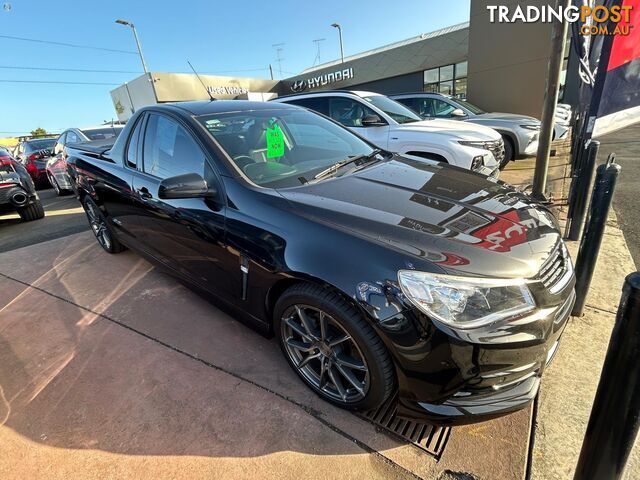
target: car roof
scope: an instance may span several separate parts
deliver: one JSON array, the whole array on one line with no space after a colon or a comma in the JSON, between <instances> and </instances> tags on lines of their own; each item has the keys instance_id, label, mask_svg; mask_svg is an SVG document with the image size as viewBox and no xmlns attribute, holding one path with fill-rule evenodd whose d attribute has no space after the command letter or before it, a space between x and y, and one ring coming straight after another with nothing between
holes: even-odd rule
<instances>
[{"instance_id":1,"label":"car roof","mask_svg":"<svg viewBox=\"0 0 640 480\"><path fill-rule=\"evenodd\" d=\"M52 136L50 137L41 137L29 139L24 141L24 143L28 144L32 142L35 142L45 140L50 140L55 141L57 137L56 136Z\"/></svg>"},{"instance_id":2,"label":"car roof","mask_svg":"<svg viewBox=\"0 0 640 480\"><path fill-rule=\"evenodd\" d=\"M281 104L276 107L274 103L256 101L242 100L217 100L215 101L195 101L171 103L160 105L169 108L175 108L196 116L217 113L225 113L241 111L268 110L278 108L298 108L294 106Z\"/></svg>"},{"instance_id":3,"label":"car roof","mask_svg":"<svg viewBox=\"0 0 640 480\"><path fill-rule=\"evenodd\" d=\"M368 91L350 90L322 90L324 91L308 92L304 92L288 95L281 96L273 100L296 98L300 98L316 96L328 96L332 95L345 96L351 95L361 97L380 96L384 96L384 94L373 92Z\"/></svg>"},{"instance_id":4,"label":"car roof","mask_svg":"<svg viewBox=\"0 0 640 480\"><path fill-rule=\"evenodd\" d=\"M68 130L76 129L82 132L86 130L102 129L107 128L115 128L113 129L120 128L124 128L124 125L113 125L109 124L105 125L101 125L91 126L75 128L71 128Z\"/></svg>"},{"instance_id":5,"label":"car roof","mask_svg":"<svg viewBox=\"0 0 640 480\"><path fill-rule=\"evenodd\" d=\"M445 94L435 92L406 92L402 93L390 95L389 94L390 98L409 97L440 97L452 99L454 98L450 96Z\"/></svg>"}]
</instances>

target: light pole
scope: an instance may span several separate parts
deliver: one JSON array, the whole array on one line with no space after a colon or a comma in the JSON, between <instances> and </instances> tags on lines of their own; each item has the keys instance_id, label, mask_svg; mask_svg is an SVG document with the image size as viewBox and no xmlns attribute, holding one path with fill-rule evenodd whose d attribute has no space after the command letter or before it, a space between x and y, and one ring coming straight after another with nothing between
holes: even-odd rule
<instances>
[{"instance_id":1,"label":"light pole","mask_svg":"<svg viewBox=\"0 0 640 480\"><path fill-rule=\"evenodd\" d=\"M137 47L138 51L142 64L144 72L147 75L148 71L142 52L141 48L136 29L133 23L122 19L117 19L115 22L122 25L128 26L132 29Z\"/></svg>"},{"instance_id":2,"label":"light pole","mask_svg":"<svg viewBox=\"0 0 640 480\"><path fill-rule=\"evenodd\" d=\"M344 58L343 39L341 25L337 23L333 23L331 26L338 29L339 35L340 46L341 58L341 62L344 63Z\"/></svg>"}]
</instances>

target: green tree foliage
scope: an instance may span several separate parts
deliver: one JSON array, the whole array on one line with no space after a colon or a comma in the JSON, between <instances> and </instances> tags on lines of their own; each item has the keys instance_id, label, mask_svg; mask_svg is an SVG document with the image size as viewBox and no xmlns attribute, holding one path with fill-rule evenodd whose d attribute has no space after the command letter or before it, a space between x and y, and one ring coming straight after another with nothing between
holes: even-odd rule
<instances>
[{"instance_id":1,"label":"green tree foliage","mask_svg":"<svg viewBox=\"0 0 640 480\"><path fill-rule=\"evenodd\" d=\"M31 131L31 135L34 136L42 136L47 134L47 131L44 129L40 127L39 127L34 130Z\"/></svg>"}]
</instances>

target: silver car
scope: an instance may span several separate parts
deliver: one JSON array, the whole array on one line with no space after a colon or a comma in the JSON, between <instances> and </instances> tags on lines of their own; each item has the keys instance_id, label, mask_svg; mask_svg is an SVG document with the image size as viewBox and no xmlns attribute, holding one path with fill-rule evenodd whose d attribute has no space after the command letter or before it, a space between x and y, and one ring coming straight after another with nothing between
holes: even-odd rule
<instances>
[{"instance_id":1,"label":"silver car","mask_svg":"<svg viewBox=\"0 0 640 480\"><path fill-rule=\"evenodd\" d=\"M538 139L540 128L540 121L530 116L506 113L488 113L467 101L436 93L418 93L391 95L390 97L410 108L424 118L442 118L462 120L490 127L499 132L503 136L505 147L505 155L500 166L501 170L510 161L518 157L535 155L538 147Z\"/></svg>"}]
</instances>

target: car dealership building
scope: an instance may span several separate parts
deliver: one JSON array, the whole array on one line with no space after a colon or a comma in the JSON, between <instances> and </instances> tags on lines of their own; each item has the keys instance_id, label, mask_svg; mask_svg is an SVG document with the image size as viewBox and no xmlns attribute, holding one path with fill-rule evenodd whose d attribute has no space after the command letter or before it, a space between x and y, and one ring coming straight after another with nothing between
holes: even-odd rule
<instances>
[{"instance_id":1,"label":"car dealership building","mask_svg":"<svg viewBox=\"0 0 640 480\"><path fill-rule=\"evenodd\" d=\"M485 0L474 0L471 4L470 21L370 50L310 68L293 77L279 80L201 75L206 89L195 75L151 72L115 89L111 94L119 119L126 120L136 109L149 104L204 99L208 99L210 93L214 98L227 99L240 98L266 100L273 97L294 93L332 89L366 90L387 94L423 91L444 93L465 98L488 111L500 111L524 114L540 118L550 50L551 23L491 23L486 6L492 3ZM576 75L567 74L563 101L569 103L577 88ZM572 71L571 61L565 59L565 70ZM565 48L567 58L570 49Z\"/></svg>"}]
</instances>

